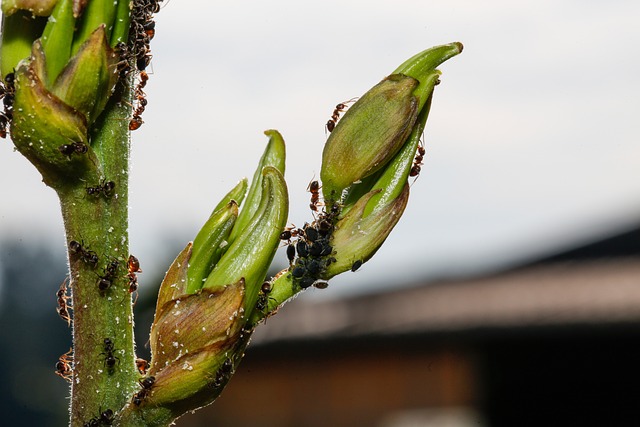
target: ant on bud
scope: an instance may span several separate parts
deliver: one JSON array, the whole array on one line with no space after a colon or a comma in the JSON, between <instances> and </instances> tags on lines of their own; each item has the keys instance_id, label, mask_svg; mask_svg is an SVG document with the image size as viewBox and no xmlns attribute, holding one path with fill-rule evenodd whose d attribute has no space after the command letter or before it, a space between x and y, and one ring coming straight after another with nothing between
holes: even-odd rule
<instances>
[{"instance_id":1,"label":"ant on bud","mask_svg":"<svg viewBox=\"0 0 640 427\"><path fill-rule=\"evenodd\" d=\"M426 152L425 148L420 144L417 149L417 154L415 158L411 169L409 175L411 177L416 177L420 174L421 168L423 164L423 159Z\"/></svg>"},{"instance_id":2,"label":"ant on bud","mask_svg":"<svg viewBox=\"0 0 640 427\"><path fill-rule=\"evenodd\" d=\"M355 98L337 104L330 119L327 122L325 126L326 130L330 133L333 131L340 117L340 113L344 113L350 103L354 102L358 97L353 97Z\"/></svg>"}]
</instances>

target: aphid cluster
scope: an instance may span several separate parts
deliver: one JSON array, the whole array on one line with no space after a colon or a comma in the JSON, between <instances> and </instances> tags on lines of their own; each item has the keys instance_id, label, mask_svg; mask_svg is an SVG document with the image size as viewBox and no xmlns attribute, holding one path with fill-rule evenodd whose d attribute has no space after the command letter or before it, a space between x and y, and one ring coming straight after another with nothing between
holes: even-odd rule
<instances>
[{"instance_id":1,"label":"aphid cluster","mask_svg":"<svg viewBox=\"0 0 640 427\"><path fill-rule=\"evenodd\" d=\"M60 356L59 360L56 363L56 369L55 373L67 381L71 381L72 369L73 356L71 355L72 349L69 350L69 351Z\"/></svg>"},{"instance_id":2,"label":"aphid cluster","mask_svg":"<svg viewBox=\"0 0 640 427\"><path fill-rule=\"evenodd\" d=\"M68 277L65 278L56 294L58 304L57 311L59 315L63 320L67 322L69 327L71 323L71 318L69 312L70 307L67 303L69 297L67 294L67 287Z\"/></svg>"},{"instance_id":3,"label":"aphid cluster","mask_svg":"<svg viewBox=\"0 0 640 427\"><path fill-rule=\"evenodd\" d=\"M114 354L115 347L113 341L109 338L105 338L103 341L103 345L104 351L100 354L105 356L104 360L103 365L107 367L108 372L111 374L116 364L120 359L116 356Z\"/></svg>"},{"instance_id":4,"label":"aphid cluster","mask_svg":"<svg viewBox=\"0 0 640 427\"><path fill-rule=\"evenodd\" d=\"M111 196L115 187L115 181L107 181L103 180L102 182L97 185L93 187L90 186L85 188L87 195L92 196L96 196L102 195L107 198Z\"/></svg>"},{"instance_id":5,"label":"aphid cluster","mask_svg":"<svg viewBox=\"0 0 640 427\"><path fill-rule=\"evenodd\" d=\"M417 177L420 173L421 169L421 167L423 164L423 159L426 152L424 146L420 145L417 148L417 153L412 166L409 176L413 177Z\"/></svg>"},{"instance_id":6,"label":"aphid cluster","mask_svg":"<svg viewBox=\"0 0 640 427\"><path fill-rule=\"evenodd\" d=\"M340 207L336 204L332 208L330 212L323 211L316 220L310 224L306 223L303 228L287 228L281 233L280 238L287 242L287 254L290 264L290 271L295 281L303 289L307 288L318 283L320 288L326 287L326 282L320 282L319 278L328 265L336 260L332 257L333 249L330 243L331 234L334 228L334 223Z\"/></svg>"},{"instance_id":7,"label":"aphid cluster","mask_svg":"<svg viewBox=\"0 0 640 427\"><path fill-rule=\"evenodd\" d=\"M119 266L118 260L112 259L103 270L103 274L98 276L99 277L98 284L98 289L103 296L111 287L115 278L116 278Z\"/></svg>"},{"instance_id":8,"label":"aphid cluster","mask_svg":"<svg viewBox=\"0 0 640 427\"><path fill-rule=\"evenodd\" d=\"M5 77L4 82L0 82L0 97L3 101L3 110L0 114L0 138L6 138L7 134L7 129L13 117L13 106L15 94L15 77L14 73L8 73Z\"/></svg>"},{"instance_id":9,"label":"aphid cluster","mask_svg":"<svg viewBox=\"0 0 640 427\"><path fill-rule=\"evenodd\" d=\"M355 101L358 98L354 98L337 104L330 118L327 122L325 126L326 129L329 133L333 131L340 117L341 113L345 112L349 104Z\"/></svg>"},{"instance_id":10,"label":"aphid cluster","mask_svg":"<svg viewBox=\"0 0 640 427\"><path fill-rule=\"evenodd\" d=\"M70 253L75 255L79 257L83 262L88 264L95 268L99 260L97 254L93 251L87 249L81 243L74 240L69 241L69 247Z\"/></svg>"},{"instance_id":11,"label":"aphid cluster","mask_svg":"<svg viewBox=\"0 0 640 427\"><path fill-rule=\"evenodd\" d=\"M112 409L107 409L101 412L99 415L84 423L82 427L93 427L108 426L113 424L114 418L114 413Z\"/></svg>"},{"instance_id":12,"label":"aphid cluster","mask_svg":"<svg viewBox=\"0 0 640 427\"><path fill-rule=\"evenodd\" d=\"M136 273L141 273L142 271L139 261L134 255L130 255L128 260L127 265L128 270L127 277L129 281L129 293L136 292L138 288L138 284L137 277Z\"/></svg>"},{"instance_id":13,"label":"aphid cluster","mask_svg":"<svg viewBox=\"0 0 640 427\"><path fill-rule=\"evenodd\" d=\"M151 389L155 382L155 376L149 376L139 381L140 385L141 385L142 389L135 394L132 399L132 403L138 407L149 394Z\"/></svg>"}]
</instances>

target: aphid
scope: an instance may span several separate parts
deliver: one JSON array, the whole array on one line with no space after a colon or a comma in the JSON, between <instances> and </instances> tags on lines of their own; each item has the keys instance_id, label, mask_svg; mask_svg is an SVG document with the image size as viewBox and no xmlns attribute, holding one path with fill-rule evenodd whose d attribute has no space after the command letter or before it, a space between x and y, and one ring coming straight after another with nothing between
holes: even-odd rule
<instances>
[{"instance_id":1,"label":"aphid","mask_svg":"<svg viewBox=\"0 0 640 427\"><path fill-rule=\"evenodd\" d=\"M362 265L364 263L360 260L357 260L352 264L351 271L353 272L357 271Z\"/></svg>"},{"instance_id":2,"label":"aphid","mask_svg":"<svg viewBox=\"0 0 640 427\"><path fill-rule=\"evenodd\" d=\"M69 314L69 307L67 303L69 297L67 294L67 283L70 278L66 277L65 278L61 285L60 284L60 289L56 292L57 300L58 304L57 311L59 315L63 320L67 322L69 327L71 323L71 318Z\"/></svg>"},{"instance_id":3,"label":"aphid","mask_svg":"<svg viewBox=\"0 0 640 427\"><path fill-rule=\"evenodd\" d=\"M307 189L311 193L311 197L310 208L312 211L317 212L318 210L318 205L320 197L319 192L320 186L318 181L314 180L315 181L311 181Z\"/></svg>"},{"instance_id":4,"label":"aphid","mask_svg":"<svg viewBox=\"0 0 640 427\"><path fill-rule=\"evenodd\" d=\"M216 377L213 384L214 387L217 388L221 387L223 383L229 376L233 371L233 363L230 359L226 359L224 363L221 366L216 372Z\"/></svg>"},{"instance_id":5,"label":"aphid","mask_svg":"<svg viewBox=\"0 0 640 427\"><path fill-rule=\"evenodd\" d=\"M144 359L140 358L136 358L135 362L138 370L142 375L146 375L146 373L149 367L149 362Z\"/></svg>"},{"instance_id":6,"label":"aphid","mask_svg":"<svg viewBox=\"0 0 640 427\"><path fill-rule=\"evenodd\" d=\"M326 129L329 133L333 131L340 117L340 113L343 113L346 109L348 104L353 102L358 98L353 98L349 100L338 104L337 104L330 119L326 122Z\"/></svg>"},{"instance_id":7,"label":"aphid","mask_svg":"<svg viewBox=\"0 0 640 427\"><path fill-rule=\"evenodd\" d=\"M138 407L147 396L149 394L150 390L155 382L155 376L150 376L139 381L140 385L141 385L142 389L135 394L132 399L132 403Z\"/></svg>"},{"instance_id":8,"label":"aphid","mask_svg":"<svg viewBox=\"0 0 640 427\"><path fill-rule=\"evenodd\" d=\"M104 179L101 183L94 187L86 187L86 191L89 196L97 196L101 194L105 197L110 197L115 187L115 181L107 181L106 183Z\"/></svg>"},{"instance_id":9,"label":"aphid","mask_svg":"<svg viewBox=\"0 0 640 427\"><path fill-rule=\"evenodd\" d=\"M329 285L328 282L324 281L316 281L313 285L315 288L320 289L324 289L328 288Z\"/></svg>"},{"instance_id":10,"label":"aphid","mask_svg":"<svg viewBox=\"0 0 640 427\"><path fill-rule=\"evenodd\" d=\"M295 248L296 247L292 244L288 244L287 247L286 251L288 260L289 260L290 265L292 264L295 258L296 251Z\"/></svg>"},{"instance_id":11,"label":"aphid","mask_svg":"<svg viewBox=\"0 0 640 427\"><path fill-rule=\"evenodd\" d=\"M71 381L72 369L71 364L73 359L71 347L70 350L62 355L61 355L59 359L56 363L56 369L55 373L67 381Z\"/></svg>"},{"instance_id":12,"label":"aphid","mask_svg":"<svg viewBox=\"0 0 640 427\"><path fill-rule=\"evenodd\" d=\"M98 262L98 255L93 251L85 249L82 244L72 239L69 243L69 248L70 252L79 256L82 261L95 267Z\"/></svg>"},{"instance_id":13,"label":"aphid","mask_svg":"<svg viewBox=\"0 0 640 427\"><path fill-rule=\"evenodd\" d=\"M116 364L121 359L114 355L114 345L113 341L109 338L105 338L103 342L104 347L104 351L100 354L106 356L103 363L107 368L110 374L112 373L114 368Z\"/></svg>"},{"instance_id":14,"label":"aphid","mask_svg":"<svg viewBox=\"0 0 640 427\"><path fill-rule=\"evenodd\" d=\"M424 147L420 144L417 149L417 154L414 160L412 167L410 171L409 176L413 177L417 177L420 173L421 169L421 167L423 164L423 159L426 152Z\"/></svg>"},{"instance_id":15,"label":"aphid","mask_svg":"<svg viewBox=\"0 0 640 427\"><path fill-rule=\"evenodd\" d=\"M299 282L301 288L304 289L308 288L313 285L316 280L317 279L315 279L311 277L304 277L300 280L300 284Z\"/></svg>"},{"instance_id":16,"label":"aphid","mask_svg":"<svg viewBox=\"0 0 640 427\"><path fill-rule=\"evenodd\" d=\"M309 254L309 249L308 245L305 241L301 240L299 240L296 245L296 249L299 257L306 258Z\"/></svg>"}]
</instances>

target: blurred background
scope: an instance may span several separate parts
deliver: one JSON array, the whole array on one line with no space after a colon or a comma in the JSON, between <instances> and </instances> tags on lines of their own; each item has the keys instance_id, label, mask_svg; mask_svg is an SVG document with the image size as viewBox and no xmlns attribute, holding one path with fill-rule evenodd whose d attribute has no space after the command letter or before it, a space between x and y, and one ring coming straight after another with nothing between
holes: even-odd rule
<instances>
[{"instance_id":1,"label":"blurred background","mask_svg":"<svg viewBox=\"0 0 640 427\"><path fill-rule=\"evenodd\" d=\"M402 220L374 258L355 273L334 278L327 290L310 290L262 325L230 385L214 405L178 421L177 426L323 426L430 427L577 425L638 426L637 385L640 379L640 192L640 57L639 2L621 0L606 2L551 1L427 2L422 1L220 2L166 0L157 20L144 126L132 134L130 250L141 260L140 297L135 308L139 353L144 354L158 284L173 257L194 236L222 195L243 176L251 176L267 139L261 132L274 127L282 133L288 146L287 177L291 199L290 223L310 221L308 183L318 177L326 123L336 104L362 94L410 56L433 45L461 41L465 52L444 64L425 134L427 157ZM58 356L70 349L70 329L57 317L55 293L65 276L65 241L55 193L43 185L37 171L5 141L0 143L0 367L0 411L8 425L64 426L69 386L52 372ZM285 267L286 256L278 255L273 270Z\"/></svg>"}]
</instances>

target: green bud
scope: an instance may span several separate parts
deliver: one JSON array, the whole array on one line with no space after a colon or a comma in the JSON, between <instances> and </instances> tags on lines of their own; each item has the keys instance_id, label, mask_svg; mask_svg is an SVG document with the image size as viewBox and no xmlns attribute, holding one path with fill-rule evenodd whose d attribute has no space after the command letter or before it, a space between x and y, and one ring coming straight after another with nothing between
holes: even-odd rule
<instances>
[{"instance_id":1,"label":"green bud","mask_svg":"<svg viewBox=\"0 0 640 427\"><path fill-rule=\"evenodd\" d=\"M267 166L263 168L262 192L258 208L253 216L240 235L235 239L209 276L204 285L205 289L214 290L244 280L246 287L245 310L249 313L253 308L257 300L259 287L262 283L280 242L279 236L286 223L288 211L288 195L285 181L283 176L279 170L271 166Z\"/></svg>"},{"instance_id":2,"label":"green bud","mask_svg":"<svg viewBox=\"0 0 640 427\"><path fill-rule=\"evenodd\" d=\"M340 218L336 224L331 243L334 249L334 262L327 266L322 278L327 280L336 275L351 269L355 262L365 262L373 256L386 239L402 215L407 204L409 195L409 185L405 183L401 194L392 201L376 209L368 215L365 215L365 210L369 201L382 190L375 190L362 197L347 214Z\"/></svg>"},{"instance_id":3,"label":"green bud","mask_svg":"<svg viewBox=\"0 0 640 427\"><path fill-rule=\"evenodd\" d=\"M70 59L71 55L71 48L74 34L75 20L73 10L74 0L60 0L56 6L42 34L42 43L45 54L48 77L54 81Z\"/></svg>"},{"instance_id":4,"label":"green bud","mask_svg":"<svg viewBox=\"0 0 640 427\"><path fill-rule=\"evenodd\" d=\"M229 239L232 243L246 227L253 217L260 203L262 190L263 168L267 166L271 166L277 169L284 175L285 171L285 163L286 153L284 141L280 133L276 130L268 130L263 133L269 137L268 143L255 171L246 201L241 211L236 224Z\"/></svg>"},{"instance_id":5,"label":"green bud","mask_svg":"<svg viewBox=\"0 0 640 427\"><path fill-rule=\"evenodd\" d=\"M104 25L107 40L110 40L111 34L118 9L118 3L125 1L130 2L127 0L91 0L87 5L82 15L83 19L79 23L77 31L72 48L72 53L77 52L82 44L86 41L97 28Z\"/></svg>"},{"instance_id":6,"label":"green bud","mask_svg":"<svg viewBox=\"0 0 640 427\"><path fill-rule=\"evenodd\" d=\"M215 395L211 386L219 379L216 374L234 348L244 343L242 328L244 323L240 321L245 295L245 286L243 281L213 290L204 289L194 294L185 294L188 266L191 256L190 243L178 256L168 271L161 285L150 340L152 355L151 365L148 374L155 377L153 392L144 400L142 405L163 406L170 408L188 404L195 407L208 403ZM200 405L193 404L200 401Z\"/></svg>"},{"instance_id":7,"label":"green bud","mask_svg":"<svg viewBox=\"0 0 640 427\"><path fill-rule=\"evenodd\" d=\"M7 74L12 73L20 61L30 56L34 40L39 37L46 23L46 18L34 18L29 12L23 11L19 11L9 16L4 14L2 18L2 33L0 62L0 66L3 80Z\"/></svg>"},{"instance_id":8,"label":"green bud","mask_svg":"<svg viewBox=\"0 0 640 427\"><path fill-rule=\"evenodd\" d=\"M420 125L417 119L430 99L439 73L435 68L441 63L461 52L462 46L459 42L427 49L416 55L404 63L393 73L360 98L344 115L336 125L325 145L321 173L324 197L330 203L341 200L344 191L354 184L358 184L366 181L366 185L356 190L358 197L366 193L367 187L378 179L376 173L385 168L405 144L410 134Z\"/></svg>"},{"instance_id":9,"label":"green bud","mask_svg":"<svg viewBox=\"0 0 640 427\"><path fill-rule=\"evenodd\" d=\"M412 93L420 83L412 77L396 74L386 78L359 99L344 115L330 135L324 147L321 172L325 200L332 202L340 199L343 191L353 183L361 180L374 173L385 165L388 160L396 154L410 133L418 113L418 100Z\"/></svg>"},{"instance_id":10,"label":"green bud","mask_svg":"<svg viewBox=\"0 0 640 427\"><path fill-rule=\"evenodd\" d=\"M188 276L187 293L193 293L201 289L207 277L219 260L224 252L228 244L227 240L236 221L238 214L238 205L233 199L223 207L213 213L198 234L194 240L191 258L189 262Z\"/></svg>"},{"instance_id":11,"label":"green bud","mask_svg":"<svg viewBox=\"0 0 640 427\"><path fill-rule=\"evenodd\" d=\"M2 0L2 12L6 15L11 15L20 10L28 11L32 14L38 16L49 16L58 1L59 0Z\"/></svg>"},{"instance_id":12,"label":"green bud","mask_svg":"<svg viewBox=\"0 0 640 427\"><path fill-rule=\"evenodd\" d=\"M44 182L55 187L56 181L63 176L79 176L90 171L97 176L96 157L88 145L87 134L87 124L85 116L64 102L45 88L42 76L47 73L44 68L44 56L40 42L36 41L29 61L22 62L16 70L15 85L14 117L11 127L11 135L16 148L35 165L42 174ZM61 147L72 144L86 148L86 152L79 154L63 154Z\"/></svg>"},{"instance_id":13,"label":"green bud","mask_svg":"<svg viewBox=\"0 0 640 427\"><path fill-rule=\"evenodd\" d=\"M89 124L93 123L103 110L115 86L118 76L116 69L118 59L113 49L109 45L106 37L104 25L100 25L93 33L67 65L55 82L51 91L70 106L84 114Z\"/></svg>"}]
</instances>

